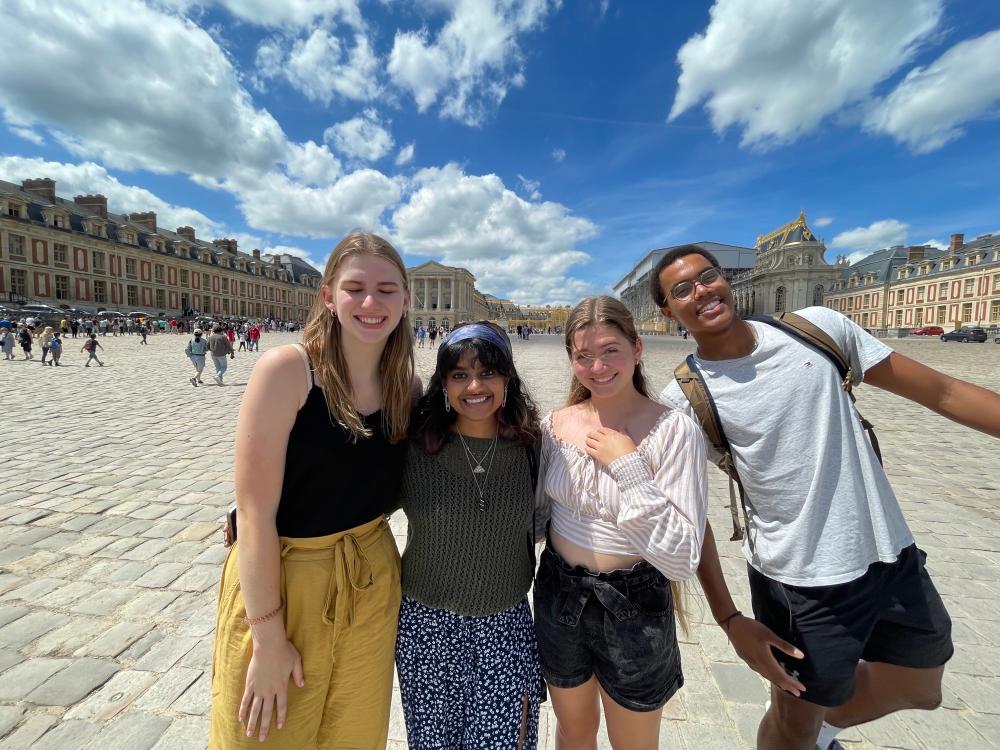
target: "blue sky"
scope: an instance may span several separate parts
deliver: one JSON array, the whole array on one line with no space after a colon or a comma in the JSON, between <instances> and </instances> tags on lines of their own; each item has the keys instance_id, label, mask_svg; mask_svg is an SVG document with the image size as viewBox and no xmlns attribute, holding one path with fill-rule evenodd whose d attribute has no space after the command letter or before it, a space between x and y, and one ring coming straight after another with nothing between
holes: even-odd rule
<instances>
[{"instance_id":1,"label":"blue sky","mask_svg":"<svg viewBox=\"0 0 1000 750\"><path fill-rule=\"evenodd\" d=\"M430 258L472 269L481 290L524 303L573 303L585 294L604 292L649 249L699 239L745 245L804 211L834 258L903 243L945 242L953 231L972 237L1000 229L1000 5L969 0L813 0L719 0L714 3L619 0L108 0L61 0L54 4L10 0L0 49L0 179L52 176L62 196L102 191L115 211L157 210L161 226L194 225L202 238L237 237L241 248L291 251L321 265L340 236L355 227L378 231L392 240L412 266Z\"/></svg>"}]
</instances>

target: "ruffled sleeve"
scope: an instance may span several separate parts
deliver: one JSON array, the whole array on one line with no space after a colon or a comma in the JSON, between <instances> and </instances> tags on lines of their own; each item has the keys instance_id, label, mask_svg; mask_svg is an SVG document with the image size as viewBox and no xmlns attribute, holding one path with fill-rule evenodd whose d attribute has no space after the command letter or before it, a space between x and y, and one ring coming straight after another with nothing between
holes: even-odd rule
<instances>
[{"instance_id":1,"label":"ruffled sleeve","mask_svg":"<svg viewBox=\"0 0 1000 750\"><path fill-rule=\"evenodd\" d=\"M550 461L551 453L554 447L553 438L551 434L551 413L545 417L541 424L540 450L537 482L535 490L535 508L533 537L536 544L544 538L546 530L551 514L552 499L545 490L545 474Z\"/></svg>"},{"instance_id":2,"label":"ruffled sleeve","mask_svg":"<svg viewBox=\"0 0 1000 750\"><path fill-rule=\"evenodd\" d=\"M621 496L616 512L618 528L644 558L662 572L668 579L678 581L693 577L698 568L707 515L707 482L704 440L700 430L691 418L675 410L669 414L653 439L648 441L640 450L621 457L610 464L608 471L618 486Z\"/></svg>"}]
</instances>

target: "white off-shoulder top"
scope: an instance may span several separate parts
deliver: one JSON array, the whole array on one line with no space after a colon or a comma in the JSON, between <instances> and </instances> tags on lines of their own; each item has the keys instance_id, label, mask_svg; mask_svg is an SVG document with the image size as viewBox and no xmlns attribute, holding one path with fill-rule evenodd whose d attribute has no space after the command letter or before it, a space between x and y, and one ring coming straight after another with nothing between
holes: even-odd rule
<instances>
[{"instance_id":1,"label":"white off-shoulder top","mask_svg":"<svg viewBox=\"0 0 1000 750\"><path fill-rule=\"evenodd\" d=\"M641 556L671 580L687 580L694 575L699 564L707 511L706 451L702 432L692 419L678 410L667 409L633 452L614 461L606 468L573 444L559 438L553 433L551 412L542 422L542 444L538 488L536 537L544 533L544 522L551 517L552 529L576 545L602 553Z\"/></svg>"}]
</instances>

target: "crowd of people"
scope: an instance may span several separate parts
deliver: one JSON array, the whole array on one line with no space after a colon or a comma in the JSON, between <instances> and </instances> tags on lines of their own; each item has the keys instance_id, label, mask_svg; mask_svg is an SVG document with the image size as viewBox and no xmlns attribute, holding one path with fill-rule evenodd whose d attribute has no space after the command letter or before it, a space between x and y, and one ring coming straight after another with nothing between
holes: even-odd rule
<instances>
[{"instance_id":1,"label":"crowd of people","mask_svg":"<svg viewBox=\"0 0 1000 750\"><path fill-rule=\"evenodd\" d=\"M651 293L662 313L691 332L698 350L658 398L651 394L643 368L643 345L628 310L613 297L588 297L571 311L563 334L572 381L565 406L542 418L516 369L508 333L486 321L456 325L436 349L436 368L425 388L414 373L414 336L404 320L410 302L405 265L389 243L373 234L351 233L331 253L302 344L272 348L257 361L241 403L235 445L235 510L225 532L231 548L224 564L213 663L210 748L385 747L395 665L409 744L412 748L537 748L539 704L552 700L559 748L594 748L602 709L614 748L657 748L663 707L685 685L674 622L686 623L683 590L697 576L718 626L742 660L772 683L771 700L757 730L760 750L829 750L841 730L907 708L933 709L940 703L943 668L953 653L950 620L851 399L850 386L863 383L892 391L971 428L1000 438L1000 395L930 369L890 349L834 310L813 307L798 312L825 344L737 315L729 285L711 254L694 245L672 250L653 269ZM733 603L707 515L706 458L720 462L739 479L753 617ZM710 393L726 437L723 447L687 394L693 377ZM386 518L402 507L409 532L401 561ZM827 345L842 353L847 377L825 353Z\"/></svg>"}]
</instances>

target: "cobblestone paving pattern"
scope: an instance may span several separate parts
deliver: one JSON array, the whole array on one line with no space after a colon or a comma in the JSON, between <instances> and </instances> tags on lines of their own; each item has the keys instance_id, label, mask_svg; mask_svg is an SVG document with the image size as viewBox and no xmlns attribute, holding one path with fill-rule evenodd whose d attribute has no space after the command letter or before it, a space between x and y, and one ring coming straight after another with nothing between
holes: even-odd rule
<instances>
[{"instance_id":1,"label":"cobblestone paving pattern","mask_svg":"<svg viewBox=\"0 0 1000 750\"><path fill-rule=\"evenodd\" d=\"M206 745L211 651L222 549L218 522L232 495L232 435L241 394L257 354L239 353L222 388L205 375L206 385L192 388L184 336L160 334L141 347L137 337L103 338L105 367L84 372L79 340L68 339L61 368L43 367L36 361L3 362L0 368L0 540L0 749L196 750ZM913 531L929 555L929 567L953 617L957 652L947 671L943 709L930 713L904 712L845 733L848 748L1000 748L1000 444L874 388L860 388L859 405L878 428L889 473ZM690 587L694 626L681 638L686 685L664 710L661 748L751 748L766 696L765 684L740 662L708 615L695 585ZM1000 346L904 340L890 343L908 356L995 390L1000 390ZM517 364L544 411L558 406L566 394L568 367L557 336L534 336L530 342L515 341ZM655 338L647 342L646 366L657 393L694 342ZM742 609L749 610L745 570L736 543L722 542L723 563ZM719 530L728 528L727 487L713 467L711 517ZM390 730L390 748L407 746L397 692ZM541 748L554 748L554 722L548 704L543 708ZM425 380L434 366L431 350L417 350L418 367ZM296 339L290 334L265 335L262 350ZM392 525L400 546L405 540L405 518L397 514ZM602 730L601 747L610 747Z\"/></svg>"}]
</instances>

